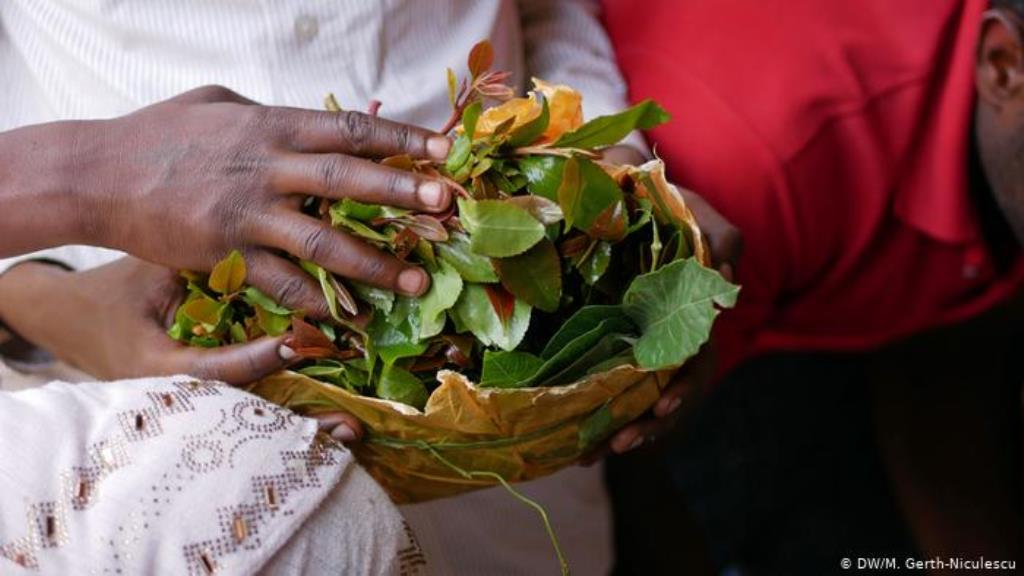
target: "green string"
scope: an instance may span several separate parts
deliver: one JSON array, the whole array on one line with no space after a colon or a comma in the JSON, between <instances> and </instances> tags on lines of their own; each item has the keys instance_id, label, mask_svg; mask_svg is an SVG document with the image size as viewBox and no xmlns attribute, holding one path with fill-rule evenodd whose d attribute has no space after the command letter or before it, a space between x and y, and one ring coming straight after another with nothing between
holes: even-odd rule
<instances>
[{"instance_id":1,"label":"green string","mask_svg":"<svg viewBox=\"0 0 1024 576\"><path fill-rule=\"evenodd\" d=\"M484 477L493 479L500 483L511 495L532 508L540 515L559 562L562 576L568 576L570 573L568 564L564 556L546 511L542 505L514 489L502 476L494 472L482 471L467 471L446 459L430 444L424 441L420 441L415 444L428 452L439 461L466 479L471 479L475 477Z\"/></svg>"}]
</instances>

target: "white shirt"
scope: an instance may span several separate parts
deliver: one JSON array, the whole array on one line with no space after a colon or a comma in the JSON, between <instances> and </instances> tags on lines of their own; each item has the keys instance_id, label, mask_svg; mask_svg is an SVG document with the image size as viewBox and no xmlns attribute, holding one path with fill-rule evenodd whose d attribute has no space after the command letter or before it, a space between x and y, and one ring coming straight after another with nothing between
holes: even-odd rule
<instances>
[{"instance_id":1,"label":"white shirt","mask_svg":"<svg viewBox=\"0 0 1024 576\"><path fill-rule=\"evenodd\" d=\"M449 113L444 69L450 67L464 75L466 57L473 44L486 36L496 48L495 69L510 70L522 89L531 75L570 85L583 92L585 118L611 113L626 107L626 91L598 17L596 2L579 0L137 0L0 0L0 130L55 120L115 117L203 84L221 84L265 104L321 108L324 95L333 91L344 108L363 109L372 98L384 102L380 115L437 129ZM487 574L549 573L556 567L539 521L531 510L513 508L506 494L493 490L463 498L448 499L406 509L411 523L425 538L424 547L435 568L447 562L455 574L482 568ZM543 503L555 504L552 521L562 529L567 555L578 573L607 573L610 569L610 530L608 501L601 488L599 467L554 476L526 489ZM80 270L115 259L119 253L91 248L65 247L28 256L57 260ZM17 261L0 260L0 273Z\"/></svg>"}]
</instances>

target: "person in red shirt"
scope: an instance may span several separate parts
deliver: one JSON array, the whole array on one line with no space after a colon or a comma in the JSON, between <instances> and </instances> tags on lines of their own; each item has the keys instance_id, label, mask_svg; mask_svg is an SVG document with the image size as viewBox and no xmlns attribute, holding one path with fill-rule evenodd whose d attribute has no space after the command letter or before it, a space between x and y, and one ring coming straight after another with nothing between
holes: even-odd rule
<instances>
[{"instance_id":1,"label":"person in red shirt","mask_svg":"<svg viewBox=\"0 0 1024 576\"><path fill-rule=\"evenodd\" d=\"M1015 295L1024 283L1024 263L1018 250L1024 235L1024 0L860 0L853 2L742 0L605 0L605 19L633 99L654 98L673 114L675 121L653 131L651 140L674 180L696 191L742 232L745 248L735 271L743 290L736 310L723 315L715 336L724 378L698 417L677 472L707 530L718 562L740 562L753 572L838 572L841 557L877 551L969 552L949 548L966 541L919 519L934 509L917 495L932 478L917 478L892 463L891 430L880 428L881 451L875 450L873 423L889 421L867 369L867 355L917 333L973 318ZM992 541L1019 541L1019 518L979 523L1002 531L980 545L983 550L1006 551ZM1019 422L1020 380L1009 400L1011 422ZM1018 475L1020 450L1005 435L1000 453L1016 451ZM893 523L908 516L913 540ZM789 496L806 511L778 508ZM1010 437L1019 440L1019 429L1009 424ZM916 424L950 428L934 421ZM850 460L846 448L863 456Z\"/></svg>"}]
</instances>

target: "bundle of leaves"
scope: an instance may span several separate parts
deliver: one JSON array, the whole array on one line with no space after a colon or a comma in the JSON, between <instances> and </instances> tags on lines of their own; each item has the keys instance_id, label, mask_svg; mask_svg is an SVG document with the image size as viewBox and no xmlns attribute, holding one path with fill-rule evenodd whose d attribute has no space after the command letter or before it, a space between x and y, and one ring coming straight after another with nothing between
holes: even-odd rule
<instances>
[{"instance_id":1,"label":"bundle of leaves","mask_svg":"<svg viewBox=\"0 0 1024 576\"><path fill-rule=\"evenodd\" d=\"M469 78L459 83L451 69L448 73L452 117L443 130L456 136L446 163L437 165L403 156L384 159L382 164L448 181L459 197L447 214L431 214L343 199L335 202L309 199L306 212L329 221L333 226L427 270L433 280L428 292L416 299L337 277L311 261L299 264L320 283L332 317L328 322L310 322L245 283L245 261L234 251L207 276L186 272L190 292L169 332L174 339L196 346L220 346L293 330L293 347L306 360L295 369L305 375L359 393L423 408L442 368L455 369L487 388L560 386L625 363L656 371L682 365L707 339L718 307L732 307L738 290L706 266L708 256L697 224L678 192L666 180L660 160L637 167L612 165L602 160L602 149L619 142L635 129L647 129L668 120L668 114L653 101L644 101L620 113L583 122L580 95L570 88L536 80L529 96L513 99L507 73L490 71L493 55L489 43L479 43L468 58ZM333 97L327 97L328 109L338 109ZM502 102L485 109L484 102Z\"/></svg>"}]
</instances>

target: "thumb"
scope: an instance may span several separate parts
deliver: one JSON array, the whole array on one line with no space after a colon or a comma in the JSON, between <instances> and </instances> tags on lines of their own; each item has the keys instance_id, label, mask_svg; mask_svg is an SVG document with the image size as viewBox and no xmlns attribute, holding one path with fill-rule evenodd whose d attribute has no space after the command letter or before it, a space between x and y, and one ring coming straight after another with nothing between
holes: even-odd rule
<instances>
[{"instance_id":1,"label":"thumb","mask_svg":"<svg viewBox=\"0 0 1024 576\"><path fill-rule=\"evenodd\" d=\"M172 362L178 372L182 372L203 380L218 380L233 385L244 385L260 379L287 366L290 362L297 358L297 354L284 343L287 335L274 338L267 337L243 344L237 344L216 349L182 348L176 352Z\"/></svg>"}]
</instances>

